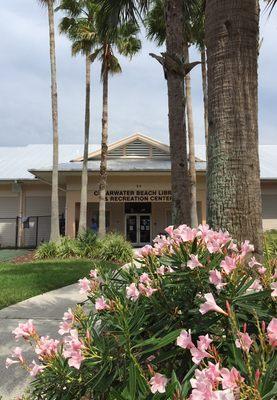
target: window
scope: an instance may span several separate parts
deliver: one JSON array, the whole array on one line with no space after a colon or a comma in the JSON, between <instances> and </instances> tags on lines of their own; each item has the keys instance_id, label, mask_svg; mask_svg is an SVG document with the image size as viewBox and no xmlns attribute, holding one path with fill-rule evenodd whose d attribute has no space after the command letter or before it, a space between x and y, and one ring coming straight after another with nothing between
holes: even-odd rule
<instances>
[{"instance_id":1,"label":"window","mask_svg":"<svg viewBox=\"0 0 277 400\"><path fill-rule=\"evenodd\" d=\"M125 213L128 214L133 214L146 213L150 214L151 212L151 203L125 203Z\"/></svg>"}]
</instances>

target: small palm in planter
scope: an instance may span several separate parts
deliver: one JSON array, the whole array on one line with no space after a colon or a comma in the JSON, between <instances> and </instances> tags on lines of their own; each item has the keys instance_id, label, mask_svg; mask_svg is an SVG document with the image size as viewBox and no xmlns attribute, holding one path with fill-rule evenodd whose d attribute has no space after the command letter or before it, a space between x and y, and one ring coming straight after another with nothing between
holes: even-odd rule
<instances>
[{"instance_id":1,"label":"small palm in planter","mask_svg":"<svg viewBox=\"0 0 277 400\"><path fill-rule=\"evenodd\" d=\"M272 264L268 267L262 265L252 256L253 246L247 241L239 245L225 232L214 232L204 225L195 230L184 225L175 229L167 227L167 236L157 236L153 246L147 246L137 252L138 263L114 271L104 270L91 270L90 277L80 280L80 289L87 294L91 311L86 313L81 306L65 313L59 332L63 336L59 342L39 336L31 322L20 326L14 332L17 338L22 337L34 345L37 359L31 366L27 365L21 353L14 353L8 364L17 361L37 377L31 385L32 399L79 399L86 395L89 399L139 400L157 399L224 400L246 399L259 400L273 399L277 393L273 378L276 365L274 350L277 344L277 319L271 317L276 314L276 284Z\"/></svg>"}]
</instances>

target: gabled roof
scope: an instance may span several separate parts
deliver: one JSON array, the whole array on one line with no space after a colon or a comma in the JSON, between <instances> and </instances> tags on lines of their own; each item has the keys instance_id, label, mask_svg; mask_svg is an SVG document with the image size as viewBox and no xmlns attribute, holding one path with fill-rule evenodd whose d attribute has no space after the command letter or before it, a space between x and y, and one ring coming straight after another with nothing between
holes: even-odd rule
<instances>
[{"instance_id":1,"label":"gabled roof","mask_svg":"<svg viewBox=\"0 0 277 400\"><path fill-rule=\"evenodd\" d=\"M116 150L123 148L128 145L135 142L140 142L148 145L154 148L160 149L163 153L169 157L170 155L170 147L166 144L160 142L154 139L147 136L143 135L140 133L136 133L132 135L117 141L108 146L108 153L110 153ZM96 159L101 156L101 149L96 150L96 151L89 153L88 158L89 160ZM73 159L72 162L79 162L83 161L83 157L78 157L80 158ZM125 155L126 156L122 156L122 158L141 158L138 156L129 156L129 157Z\"/></svg>"}]
</instances>

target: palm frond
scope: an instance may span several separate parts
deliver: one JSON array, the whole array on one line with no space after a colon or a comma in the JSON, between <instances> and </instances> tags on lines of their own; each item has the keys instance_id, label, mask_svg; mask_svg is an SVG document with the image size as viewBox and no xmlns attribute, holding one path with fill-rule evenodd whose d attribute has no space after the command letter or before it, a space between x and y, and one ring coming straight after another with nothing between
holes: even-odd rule
<instances>
[{"instance_id":1,"label":"palm frond","mask_svg":"<svg viewBox=\"0 0 277 400\"><path fill-rule=\"evenodd\" d=\"M277 0L266 0L267 2L267 8L271 9L270 10L270 14L272 12L274 8L277 4Z\"/></svg>"}]
</instances>

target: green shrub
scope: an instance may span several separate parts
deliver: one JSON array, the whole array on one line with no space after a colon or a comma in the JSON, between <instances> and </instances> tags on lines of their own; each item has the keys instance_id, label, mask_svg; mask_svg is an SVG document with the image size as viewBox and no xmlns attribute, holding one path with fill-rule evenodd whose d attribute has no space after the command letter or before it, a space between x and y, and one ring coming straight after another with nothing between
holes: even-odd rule
<instances>
[{"instance_id":1,"label":"green shrub","mask_svg":"<svg viewBox=\"0 0 277 400\"><path fill-rule=\"evenodd\" d=\"M97 255L101 260L123 262L121 263L126 263L131 261L133 257L133 250L132 246L122 235L115 233L110 233L103 238L99 244L99 248L97 252Z\"/></svg>"},{"instance_id":2,"label":"green shrub","mask_svg":"<svg viewBox=\"0 0 277 400\"><path fill-rule=\"evenodd\" d=\"M45 259L56 258L58 255L58 246L56 243L52 242L45 242L47 243L42 243L38 248L35 255L35 258L40 259Z\"/></svg>"},{"instance_id":3,"label":"green shrub","mask_svg":"<svg viewBox=\"0 0 277 400\"><path fill-rule=\"evenodd\" d=\"M96 255L99 247L99 241L98 241L96 233L91 230L89 230L84 233L78 236L76 240L76 243L78 248L79 254L81 257L90 258L95 258Z\"/></svg>"},{"instance_id":4,"label":"green shrub","mask_svg":"<svg viewBox=\"0 0 277 400\"><path fill-rule=\"evenodd\" d=\"M79 249L77 244L77 240L73 239L70 238L65 236L65 237L62 238L60 244L56 247L58 248L57 253L57 257L60 258L65 259L67 258L78 257L80 256Z\"/></svg>"}]
</instances>

